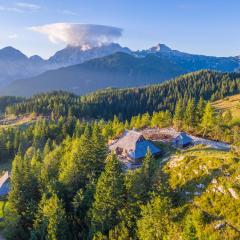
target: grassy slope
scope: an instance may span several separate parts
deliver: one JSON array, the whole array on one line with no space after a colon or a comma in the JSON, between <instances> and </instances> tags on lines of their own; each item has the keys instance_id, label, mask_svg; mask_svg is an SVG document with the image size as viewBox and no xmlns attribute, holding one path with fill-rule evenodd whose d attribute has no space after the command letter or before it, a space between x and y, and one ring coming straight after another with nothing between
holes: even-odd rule
<instances>
[{"instance_id":1,"label":"grassy slope","mask_svg":"<svg viewBox=\"0 0 240 240\"><path fill-rule=\"evenodd\" d=\"M236 94L238 95L232 95L234 96L227 97L221 100L219 100L213 103L213 106L217 109L224 111L229 110L231 110L233 117L237 119L240 119L240 94Z\"/></svg>"},{"instance_id":2,"label":"grassy slope","mask_svg":"<svg viewBox=\"0 0 240 240\"><path fill-rule=\"evenodd\" d=\"M9 115L4 117L1 117L0 122L0 128L5 128L19 126L23 126L28 125L34 122L41 117L37 117L31 114L29 114L27 115L20 116L18 117L13 115Z\"/></svg>"},{"instance_id":3,"label":"grassy slope","mask_svg":"<svg viewBox=\"0 0 240 240\"><path fill-rule=\"evenodd\" d=\"M167 177L170 189L177 195L178 201L180 200L180 206L178 207L178 211L184 211L186 209L191 212L195 209L200 209L205 212L211 217L211 221L202 227L202 232L198 234L206 233L210 235L212 239L239 239L240 233L236 231L236 229L240 230L240 165L240 159L234 158L230 152L225 152L207 148L202 146L197 146L190 149L186 150L171 157L171 160L164 166L163 170ZM216 230L215 228L219 221L227 223L225 227L220 230ZM183 225L184 217L179 219L179 226ZM235 191L236 195L234 198L228 189ZM199 239L205 239L203 235Z\"/></svg>"}]
</instances>

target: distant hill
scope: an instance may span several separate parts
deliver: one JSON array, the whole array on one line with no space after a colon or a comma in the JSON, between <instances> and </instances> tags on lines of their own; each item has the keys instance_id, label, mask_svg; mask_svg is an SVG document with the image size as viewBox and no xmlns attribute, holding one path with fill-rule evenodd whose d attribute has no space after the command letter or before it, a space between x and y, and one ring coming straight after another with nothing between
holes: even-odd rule
<instances>
[{"instance_id":1,"label":"distant hill","mask_svg":"<svg viewBox=\"0 0 240 240\"><path fill-rule=\"evenodd\" d=\"M84 94L101 89L109 87L123 88L130 87L142 86L159 83L182 74L187 71L165 58L153 56L147 56L143 58L137 58L131 55L124 53L117 53L112 55L88 61L79 65L76 65L46 72L36 77L15 81L0 91L1 95L6 95L29 96L39 93L56 90L64 90L79 94Z\"/></svg>"},{"instance_id":2,"label":"distant hill","mask_svg":"<svg viewBox=\"0 0 240 240\"><path fill-rule=\"evenodd\" d=\"M240 68L240 61L239 57L222 57L208 56L193 54L185 53L177 50L173 50L164 44L158 44L156 46L146 50L136 52L137 56L149 56L147 55L159 56L164 57L174 63L183 68L189 72L197 71L202 69L206 69L224 72L235 72L239 70Z\"/></svg>"},{"instance_id":3,"label":"distant hill","mask_svg":"<svg viewBox=\"0 0 240 240\"><path fill-rule=\"evenodd\" d=\"M57 69L61 67L79 64L92 59L110 55L117 52L123 52L130 53L131 51L127 48L122 47L118 44L111 44L97 47L84 51L79 47L73 47L69 46L59 51L47 60L42 59L40 56L36 55L28 57L18 50L12 47L6 47L0 50L0 85L6 85L17 79L21 79L36 76L48 70Z\"/></svg>"},{"instance_id":4,"label":"distant hill","mask_svg":"<svg viewBox=\"0 0 240 240\"><path fill-rule=\"evenodd\" d=\"M50 115L52 112L56 115L67 115L69 112L73 115L83 118L97 118L112 119L115 114L121 119L128 119L139 114L147 112L151 113L168 109L173 113L178 99L183 98L186 105L188 100L193 98L197 100L201 97L207 100L217 100L240 92L240 74L234 73L232 74L207 71L205 70L187 74L161 84L151 86L142 88L114 89L107 89L99 91L80 97L76 95L63 92L54 92L37 95L30 98L21 103L9 106L7 109L7 114L25 114L34 112L38 114Z\"/></svg>"},{"instance_id":5,"label":"distant hill","mask_svg":"<svg viewBox=\"0 0 240 240\"><path fill-rule=\"evenodd\" d=\"M90 60L109 56L118 52L126 53L138 58L153 57L158 58L159 64L163 64L161 68L161 72L165 72L165 76L173 77L177 73L168 65L170 64L179 70L178 75L184 73L205 69L214 70L224 72L237 72L240 68L240 57L215 57L184 53L177 50L173 50L164 44L159 44L146 50L138 51L132 51L115 43L92 48L84 51L80 46L76 47L68 46L54 54L53 56L46 60L36 55L28 57L18 50L11 47L0 49L0 86L6 86L15 80L31 78L41 74L49 70L60 69L58 68L81 64ZM77 85L70 86L64 90L71 89L77 87L83 88L78 81ZM62 90L62 85L54 86L55 91L60 87ZM136 77L133 72L131 80L133 82ZM86 81L92 82L93 78L87 78ZM28 93L24 93L24 95L32 95L31 91ZM152 83L151 77L147 85ZM130 63L132 67L135 60ZM162 80L162 75L157 78ZM57 79L51 79L54 83ZM105 77L100 74L100 78ZM144 72L144 68L140 73ZM66 76L66 72L62 75ZM137 81L135 85L139 85ZM124 65L126 63L120 62ZM119 77L123 77L120 74ZM52 88L46 89L51 90ZM120 86L124 87L125 85Z\"/></svg>"},{"instance_id":6,"label":"distant hill","mask_svg":"<svg viewBox=\"0 0 240 240\"><path fill-rule=\"evenodd\" d=\"M14 80L22 78L25 78L40 74L48 69L49 69L48 65L43 59L38 56L36 56L29 58L18 50L14 48L10 47L7 47L0 50L0 86L8 84Z\"/></svg>"}]
</instances>

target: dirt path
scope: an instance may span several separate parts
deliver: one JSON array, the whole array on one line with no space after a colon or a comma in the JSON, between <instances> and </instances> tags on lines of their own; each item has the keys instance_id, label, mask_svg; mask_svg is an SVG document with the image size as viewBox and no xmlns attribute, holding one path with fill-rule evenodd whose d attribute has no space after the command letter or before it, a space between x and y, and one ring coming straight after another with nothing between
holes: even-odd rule
<instances>
[{"instance_id":1,"label":"dirt path","mask_svg":"<svg viewBox=\"0 0 240 240\"><path fill-rule=\"evenodd\" d=\"M210 140L202 138L196 137L197 136L188 135L193 139L194 145L203 144L211 147L216 149L223 150L229 150L231 149L231 145L223 142Z\"/></svg>"}]
</instances>

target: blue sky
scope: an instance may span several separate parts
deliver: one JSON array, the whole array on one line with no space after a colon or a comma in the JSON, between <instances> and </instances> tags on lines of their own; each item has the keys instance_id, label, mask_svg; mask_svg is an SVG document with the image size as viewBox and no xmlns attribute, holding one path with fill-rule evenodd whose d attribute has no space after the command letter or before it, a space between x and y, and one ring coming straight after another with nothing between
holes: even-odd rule
<instances>
[{"instance_id":1,"label":"blue sky","mask_svg":"<svg viewBox=\"0 0 240 240\"><path fill-rule=\"evenodd\" d=\"M15 47L28 55L39 54L40 56L47 57L51 55L56 51L64 47L65 43L54 44L48 40L47 36L30 30L30 27L40 26L48 24L59 23L74 23L97 24L118 27L123 29L122 37L118 39L119 43L134 50L148 48L160 42L165 44L172 48L187 52L200 54L221 56L240 55L240 0L121 0L32 0L21 0L17 1L9 0L0 0L0 48L10 45Z\"/></svg>"}]
</instances>

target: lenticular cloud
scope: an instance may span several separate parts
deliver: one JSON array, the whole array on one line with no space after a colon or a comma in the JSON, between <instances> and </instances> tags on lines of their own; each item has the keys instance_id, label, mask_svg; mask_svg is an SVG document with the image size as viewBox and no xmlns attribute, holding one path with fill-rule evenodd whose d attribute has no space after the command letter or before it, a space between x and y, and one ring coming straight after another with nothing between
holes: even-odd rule
<instances>
[{"instance_id":1,"label":"lenticular cloud","mask_svg":"<svg viewBox=\"0 0 240 240\"><path fill-rule=\"evenodd\" d=\"M86 49L110 43L122 36L122 29L110 26L98 25L89 24L69 23L56 23L54 24L49 24L41 26L33 27L30 28L31 30L47 35L50 41L54 43L64 43L68 45L75 46L80 46Z\"/></svg>"}]
</instances>

